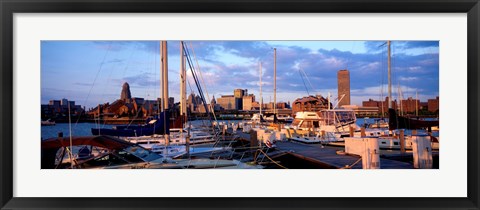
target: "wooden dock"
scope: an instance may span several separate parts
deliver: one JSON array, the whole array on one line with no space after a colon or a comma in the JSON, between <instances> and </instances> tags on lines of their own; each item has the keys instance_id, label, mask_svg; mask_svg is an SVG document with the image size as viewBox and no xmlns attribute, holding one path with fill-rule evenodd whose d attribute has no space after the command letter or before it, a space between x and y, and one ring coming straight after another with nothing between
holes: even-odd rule
<instances>
[{"instance_id":1,"label":"wooden dock","mask_svg":"<svg viewBox=\"0 0 480 210\"><path fill-rule=\"evenodd\" d=\"M337 154L337 151L342 149L338 147L324 146L317 144L306 144L294 142L286 141L276 142L277 150L281 150L289 153L300 158L315 162L322 164L331 166L335 168L343 168L349 166L353 169L362 169L362 163L359 156L347 155L341 155ZM380 165L381 169L412 169L413 165L408 163L382 158L380 158Z\"/></svg>"},{"instance_id":2,"label":"wooden dock","mask_svg":"<svg viewBox=\"0 0 480 210\"><path fill-rule=\"evenodd\" d=\"M328 166L330 168L335 168L339 169L348 167L354 169L362 169L362 162L360 156L350 155L345 154L343 155L337 154L337 150L343 150L343 147L323 146L320 144L306 144L298 142L288 141L277 141L276 146L277 146L276 150L293 155L301 159L312 162L316 163L316 164ZM406 162L388 159L380 157L380 169L413 169L413 164ZM250 139L250 135L242 132L237 132L237 135L246 140Z\"/></svg>"}]
</instances>

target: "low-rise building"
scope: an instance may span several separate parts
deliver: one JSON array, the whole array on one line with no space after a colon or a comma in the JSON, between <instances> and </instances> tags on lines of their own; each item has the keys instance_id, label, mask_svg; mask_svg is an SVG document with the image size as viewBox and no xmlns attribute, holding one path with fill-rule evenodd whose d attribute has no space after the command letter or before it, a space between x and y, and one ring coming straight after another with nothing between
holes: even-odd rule
<instances>
[{"instance_id":1,"label":"low-rise building","mask_svg":"<svg viewBox=\"0 0 480 210\"><path fill-rule=\"evenodd\" d=\"M434 99L428 99L428 111L432 112L436 112L439 111L439 98L438 96Z\"/></svg>"},{"instance_id":2,"label":"low-rise building","mask_svg":"<svg viewBox=\"0 0 480 210\"><path fill-rule=\"evenodd\" d=\"M219 98L217 98L217 104L225 110L233 110L237 108L237 101L234 95L224 95Z\"/></svg>"},{"instance_id":3,"label":"low-rise building","mask_svg":"<svg viewBox=\"0 0 480 210\"><path fill-rule=\"evenodd\" d=\"M319 111L324 109L328 109L328 100L325 98L319 95L315 96L309 96L301 98L296 99L292 104L292 114L295 114L296 112L303 111ZM331 107L331 102L330 105Z\"/></svg>"}]
</instances>

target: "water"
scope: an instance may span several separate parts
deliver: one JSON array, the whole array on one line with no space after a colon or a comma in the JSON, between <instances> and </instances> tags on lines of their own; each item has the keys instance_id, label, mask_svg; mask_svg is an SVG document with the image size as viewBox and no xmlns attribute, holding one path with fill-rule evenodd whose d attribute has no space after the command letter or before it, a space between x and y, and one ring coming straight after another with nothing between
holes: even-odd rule
<instances>
[{"instance_id":1,"label":"water","mask_svg":"<svg viewBox=\"0 0 480 210\"><path fill-rule=\"evenodd\" d=\"M53 126L41 126L41 139L56 138L59 132L63 132L63 136L66 137L70 135L69 130L69 123L57 123ZM72 136L92 136L91 128L111 128L117 125L111 125L105 124L99 125L95 123L80 123L76 124L72 123ZM192 125L211 125L210 121L202 120L198 120L192 121ZM241 122L241 120L219 120L219 122L236 123Z\"/></svg>"},{"instance_id":2,"label":"water","mask_svg":"<svg viewBox=\"0 0 480 210\"><path fill-rule=\"evenodd\" d=\"M69 123L58 123L54 126L41 126L41 135L42 139L54 138L57 137L59 132L63 132L63 136L69 136ZM88 136L92 135L91 132L91 128L111 128L117 125L100 125L93 123L80 123L76 124L72 124L72 132L73 136ZM358 118L356 124L363 127L364 123L370 124L374 123L378 119L372 118L366 119L362 118ZM191 121L192 125L211 125L210 121L206 120L194 120L196 121ZM219 122L235 123L242 122L242 120L219 120ZM406 130L405 132L406 136L411 134L411 130ZM438 132L433 131L433 136L438 136ZM421 131L420 130L419 134L427 134Z\"/></svg>"},{"instance_id":3,"label":"water","mask_svg":"<svg viewBox=\"0 0 480 210\"><path fill-rule=\"evenodd\" d=\"M66 137L70 135L69 130L69 124L67 123L56 123L56 125L52 126L41 126L41 138L44 139L53 138L57 137L59 132L63 132L64 137ZM80 123L76 124L72 124L72 136L90 136L92 135L91 130L91 128L99 128L97 127L106 128L111 128L116 125L100 125L93 123Z\"/></svg>"}]
</instances>

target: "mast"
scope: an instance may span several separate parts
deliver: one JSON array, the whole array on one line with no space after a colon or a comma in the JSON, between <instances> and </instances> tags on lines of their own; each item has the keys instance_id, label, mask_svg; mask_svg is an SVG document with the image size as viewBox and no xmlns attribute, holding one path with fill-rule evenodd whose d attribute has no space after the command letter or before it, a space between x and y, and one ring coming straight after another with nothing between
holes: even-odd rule
<instances>
[{"instance_id":1,"label":"mast","mask_svg":"<svg viewBox=\"0 0 480 210\"><path fill-rule=\"evenodd\" d=\"M162 93L162 98L163 106L162 110L165 117L164 118L164 128L166 128L166 123L170 123L168 118L166 120L169 105L168 102L169 95L168 94L168 62L167 45L167 41L161 41L161 47L162 67L162 84L163 88ZM165 139L165 145L168 146L170 138L169 137L166 130L165 131L164 137Z\"/></svg>"},{"instance_id":2,"label":"mast","mask_svg":"<svg viewBox=\"0 0 480 210\"><path fill-rule=\"evenodd\" d=\"M389 109L392 108L392 94L391 85L392 87L391 80L391 45L390 41L387 41L388 51L388 107Z\"/></svg>"},{"instance_id":3,"label":"mast","mask_svg":"<svg viewBox=\"0 0 480 210\"><path fill-rule=\"evenodd\" d=\"M260 117L262 114L263 98L262 95L262 66L260 61L259 63L259 67L260 75L259 73L260 81Z\"/></svg>"},{"instance_id":4,"label":"mast","mask_svg":"<svg viewBox=\"0 0 480 210\"><path fill-rule=\"evenodd\" d=\"M276 48L274 48L274 104L273 106L274 110L274 114L276 114Z\"/></svg>"},{"instance_id":5,"label":"mast","mask_svg":"<svg viewBox=\"0 0 480 210\"><path fill-rule=\"evenodd\" d=\"M399 109L400 116L403 116L403 103L402 99L403 99L401 91L399 84L399 82L397 82L397 88L399 103L400 106Z\"/></svg>"},{"instance_id":6,"label":"mast","mask_svg":"<svg viewBox=\"0 0 480 210\"><path fill-rule=\"evenodd\" d=\"M182 128L187 119L187 109L186 104L187 106L186 99L186 73L185 62L184 51L183 47L184 43L182 40L180 43L180 81L181 79L180 86L180 95L181 101L180 99L181 116ZM183 129L181 129L181 132L183 132Z\"/></svg>"},{"instance_id":7,"label":"mast","mask_svg":"<svg viewBox=\"0 0 480 210\"><path fill-rule=\"evenodd\" d=\"M69 153L71 169L73 169L74 165L73 159L72 140L72 135L71 118L71 113L70 102L71 101L67 100L68 105L69 125L69 142L70 144L69 151L70 149Z\"/></svg>"},{"instance_id":8,"label":"mast","mask_svg":"<svg viewBox=\"0 0 480 210\"><path fill-rule=\"evenodd\" d=\"M328 97L327 95L328 103L328 110L330 110L331 109L330 104L330 92L328 92Z\"/></svg>"}]
</instances>

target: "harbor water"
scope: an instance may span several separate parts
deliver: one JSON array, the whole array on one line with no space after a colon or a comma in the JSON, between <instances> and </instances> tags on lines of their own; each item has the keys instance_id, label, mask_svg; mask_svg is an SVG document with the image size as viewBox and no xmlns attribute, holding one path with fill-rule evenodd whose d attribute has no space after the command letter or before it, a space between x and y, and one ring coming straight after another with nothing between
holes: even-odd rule
<instances>
[{"instance_id":1,"label":"harbor water","mask_svg":"<svg viewBox=\"0 0 480 210\"><path fill-rule=\"evenodd\" d=\"M58 136L58 133L62 132L64 136L70 136L69 129L69 123L58 123L53 126L41 126L41 138L43 139L54 138ZM91 128L111 128L117 125L102 124L100 125L97 123L72 123L72 136L88 136L92 135ZM379 118L358 118L356 122L358 126L362 126L365 124L371 124L375 122ZM194 120L196 121L191 121L192 125L203 125L201 124L207 125L209 122L206 120ZM242 122L242 120L222 120L218 122L237 123ZM411 135L411 131L406 129L405 134L407 135ZM432 136L438 136L438 132L433 131ZM419 131L419 134L427 133L423 131Z\"/></svg>"}]
</instances>

